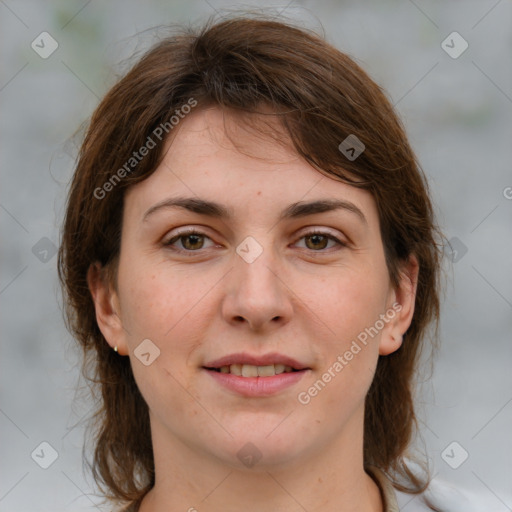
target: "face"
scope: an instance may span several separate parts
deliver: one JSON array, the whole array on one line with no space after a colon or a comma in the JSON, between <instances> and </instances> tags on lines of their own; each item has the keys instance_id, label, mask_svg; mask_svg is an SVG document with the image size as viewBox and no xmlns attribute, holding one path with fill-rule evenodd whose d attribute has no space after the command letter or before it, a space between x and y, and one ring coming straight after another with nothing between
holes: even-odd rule
<instances>
[{"instance_id":1,"label":"face","mask_svg":"<svg viewBox=\"0 0 512 512\"><path fill-rule=\"evenodd\" d=\"M160 166L149 178L129 189L125 197L117 291L89 278L96 305L98 322L107 341L130 359L135 379L149 407L153 431L170 443L183 444L212 459L243 468L241 449L261 457L261 463L286 464L317 452L350 435L361 436L365 396L371 383L379 356L397 350L412 318L415 286L406 278L398 289L392 288L386 267L376 205L371 194L325 176L298 157L294 150L253 131L238 118L214 108L191 112L180 124ZM299 370L273 376L284 365ZM181 199L181 207L170 202ZM414 264L407 270L414 275Z\"/></svg>"}]
</instances>

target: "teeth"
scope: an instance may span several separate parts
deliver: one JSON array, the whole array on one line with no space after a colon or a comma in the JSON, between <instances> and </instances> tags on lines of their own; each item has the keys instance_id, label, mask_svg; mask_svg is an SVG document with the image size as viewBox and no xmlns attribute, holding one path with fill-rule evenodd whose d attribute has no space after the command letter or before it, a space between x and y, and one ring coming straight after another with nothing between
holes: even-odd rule
<instances>
[{"instance_id":1,"label":"teeth","mask_svg":"<svg viewBox=\"0 0 512 512\"><path fill-rule=\"evenodd\" d=\"M241 370L242 376L245 377L257 377L258 375L258 367L250 365L242 365Z\"/></svg>"},{"instance_id":2,"label":"teeth","mask_svg":"<svg viewBox=\"0 0 512 512\"><path fill-rule=\"evenodd\" d=\"M275 366L273 365L266 365L268 366L251 367L257 369L257 375L261 377L266 377L275 376ZM244 373L243 374L245 377Z\"/></svg>"},{"instance_id":3,"label":"teeth","mask_svg":"<svg viewBox=\"0 0 512 512\"><path fill-rule=\"evenodd\" d=\"M220 368L220 373L230 373L238 376L247 377L268 377L281 374L285 372L288 373L293 371L291 366L281 364L261 366L235 364L228 366L224 366Z\"/></svg>"},{"instance_id":4,"label":"teeth","mask_svg":"<svg viewBox=\"0 0 512 512\"><path fill-rule=\"evenodd\" d=\"M278 364L274 365L275 370L275 374L279 374L284 372L286 367L284 367L286 366L281 364Z\"/></svg>"},{"instance_id":5,"label":"teeth","mask_svg":"<svg viewBox=\"0 0 512 512\"><path fill-rule=\"evenodd\" d=\"M229 367L230 373L234 374L235 375L242 376L242 365L238 364L234 364Z\"/></svg>"}]
</instances>

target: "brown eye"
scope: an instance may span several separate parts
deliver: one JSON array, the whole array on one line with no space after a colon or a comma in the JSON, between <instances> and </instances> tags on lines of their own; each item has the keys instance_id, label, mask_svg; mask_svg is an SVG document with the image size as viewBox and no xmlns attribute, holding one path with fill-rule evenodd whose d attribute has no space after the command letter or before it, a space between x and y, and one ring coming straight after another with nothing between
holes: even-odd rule
<instances>
[{"instance_id":1,"label":"brown eye","mask_svg":"<svg viewBox=\"0 0 512 512\"><path fill-rule=\"evenodd\" d=\"M347 245L342 242L331 234L324 232L318 232L314 232L308 233L301 237L301 240L304 239L306 248L311 250L315 252L322 252L328 247L329 241L331 241L340 246L344 247Z\"/></svg>"},{"instance_id":2,"label":"brown eye","mask_svg":"<svg viewBox=\"0 0 512 512\"><path fill-rule=\"evenodd\" d=\"M325 249L327 245L329 240L328 237L324 236L325 235L313 234L315 235L310 235L305 237L305 239L311 241L311 245L306 242L307 247L311 249Z\"/></svg>"},{"instance_id":3,"label":"brown eye","mask_svg":"<svg viewBox=\"0 0 512 512\"><path fill-rule=\"evenodd\" d=\"M180 241L181 247L172 248L179 252L194 252L204 248L204 240L209 238L204 234L200 232L193 230L180 233L172 238L168 241L163 244L166 246L173 247L176 242Z\"/></svg>"},{"instance_id":4,"label":"brown eye","mask_svg":"<svg viewBox=\"0 0 512 512\"><path fill-rule=\"evenodd\" d=\"M202 235L193 234L189 234L191 235L182 235L180 238L185 240L187 242L182 245L187 249L192 249L190 250L199 249L203 247L204 241L201 236Z\"/></svg>"}]
</instances>

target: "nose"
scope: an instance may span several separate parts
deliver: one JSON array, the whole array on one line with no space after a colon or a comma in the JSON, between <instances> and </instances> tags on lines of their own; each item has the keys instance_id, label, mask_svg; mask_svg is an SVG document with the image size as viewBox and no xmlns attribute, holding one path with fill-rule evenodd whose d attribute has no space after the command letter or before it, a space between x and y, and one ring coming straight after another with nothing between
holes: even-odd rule
<instances>
[{"instance_id":1,"label":"nose","mask_svg":"<svg viewBox=\"0 0 512 512\"><path fill-rule=\"evenodd\" d=\"M292 291L285 281L286 277L271 249L265 248L261 254L253 261L249 262L237 254L234 255L234 268L227 274L225 283L226 291L222 306L222 314L227 322L237 327L244 324L252 331L271 331L284 325L290 321L293 312Z\"/></svg>"}]
</instances>

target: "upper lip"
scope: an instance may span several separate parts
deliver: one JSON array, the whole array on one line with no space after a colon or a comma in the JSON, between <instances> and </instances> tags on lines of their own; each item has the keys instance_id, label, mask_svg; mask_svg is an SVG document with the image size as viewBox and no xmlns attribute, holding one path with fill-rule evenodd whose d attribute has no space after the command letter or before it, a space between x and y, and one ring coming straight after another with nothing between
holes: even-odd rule
<instances>
[{"instance_id":1,"label":"upper lip","mask_svg":"<svg viewBox=\"0 0 512 512\"><path fill-rule=\"evenodd\" d=\"M294 359L282 354L276 353L270 353L257 356L245 353L234 353L215 360L210 361L203 366L206 368L219 368L225 366L229 366L233 364L244 364L258 366L263 366L277 364L282 364L286 366L291 366L292 368L297 370L308 369L307 365L301 363Z\"/></svg>"}]
</instances>

